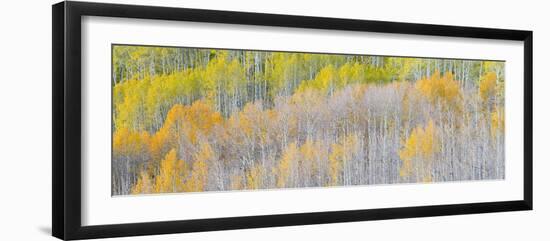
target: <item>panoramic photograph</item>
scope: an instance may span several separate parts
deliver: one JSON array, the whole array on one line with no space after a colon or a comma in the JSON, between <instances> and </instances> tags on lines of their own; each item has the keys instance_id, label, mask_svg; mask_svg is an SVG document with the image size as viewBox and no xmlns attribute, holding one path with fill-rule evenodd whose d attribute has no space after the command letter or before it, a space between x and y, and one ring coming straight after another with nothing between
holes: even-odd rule
<instances>
[{"instance_id":1,"label":"panoramic photograph","mask_svg":"<svg viewBox=\"0 0 550 241\"><path fill-rule=\"evenodd\" d=\"M361 185L379 185L494 180L505 179L505 115L504 111L505 61L296 52L129 45L115 45L111 49L112 122L111 191L112 196L127 195L303 188L322 188Z\"/></svg>"}]
</instances>

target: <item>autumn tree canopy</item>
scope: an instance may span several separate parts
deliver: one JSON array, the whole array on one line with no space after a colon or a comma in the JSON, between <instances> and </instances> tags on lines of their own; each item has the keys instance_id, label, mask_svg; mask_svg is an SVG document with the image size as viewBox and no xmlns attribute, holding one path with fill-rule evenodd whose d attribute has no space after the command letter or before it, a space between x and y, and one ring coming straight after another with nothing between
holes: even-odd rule
<instances>
[{"instance_id":1,"label":"autumn tree canopy","mask_svg":"<svg viewBox=\"0 0 550 241\"><path fill-rule=\"evenodd\" d=\"M113 49L112 172L112 195L278 188L286 188L495 179L504 178L504 62L486 61L322 54L134 46L115 45Z\"/></svg>"}]
</instances>

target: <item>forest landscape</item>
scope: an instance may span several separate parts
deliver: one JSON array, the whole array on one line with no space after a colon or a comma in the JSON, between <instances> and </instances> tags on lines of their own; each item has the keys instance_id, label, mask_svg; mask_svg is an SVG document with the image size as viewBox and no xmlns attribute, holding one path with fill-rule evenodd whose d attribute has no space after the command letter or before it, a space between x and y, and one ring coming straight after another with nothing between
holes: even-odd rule
<instances>
[{"instance_id":1,"label":"forest landscape","mask_svg":"<svg viewBox=\"0 0 550 241\"><path fill-rule=\"evenodd\" d=\"M503 61L316 53L122 45L112 45L112 127L111 194L117 195L249 190L411 183L423 183L504 179L505 168L504 143L504 90L505 78Z\"/></svg>"}]
</instances>

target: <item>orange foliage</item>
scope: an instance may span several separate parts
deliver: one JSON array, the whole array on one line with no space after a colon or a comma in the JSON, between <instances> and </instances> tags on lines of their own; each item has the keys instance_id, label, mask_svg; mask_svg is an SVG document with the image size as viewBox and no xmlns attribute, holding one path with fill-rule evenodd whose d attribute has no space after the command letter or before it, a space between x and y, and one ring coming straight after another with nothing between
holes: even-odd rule
<instances>
[{"instance_id":1,"label":"orange foliage","mask_svg":"<svg viewBox=\"0 0 550 241\"><path fill-rule=\"evenodd\" d=\"M148 133L144 131L142 132L133 132L126 128L121 128L116 131L113 135L113 153L116 155L128 156L137 155L149 155L149 147L150 137Z\"/></svg>"},{"instance_id":2,"label":"orange foliage","mask_svg":"<svg viewBox=\"0 0 550 241\"><path fill-rule=\"evenodd\" d=\"M168 113L164 124L160 131L164 129L169 129L168 133L178 136L182 134L188 138L191 143L196 144L199 137L208 135L216 124L222 124L222 117L220 113L212 110L210 106L199 100L194 102L191 106L186 106L179 104L174 105Z\"/></svg>"},{"instance_id":3,"label":"orange foliage","mask_svg":"<svg viewBox=\"0 0 550 241\"><path fill-rule=\"evenodd\" d=\"M416 82L416 88L433 103L435 103L439 101L443 101L447 104L454 104L461 96L460 88L458 82L454 80L453 76L451 72L447 72L444 76L440 76L439 72L435 72L430 78L422 79Z\"/></svg>"}]
</instances>

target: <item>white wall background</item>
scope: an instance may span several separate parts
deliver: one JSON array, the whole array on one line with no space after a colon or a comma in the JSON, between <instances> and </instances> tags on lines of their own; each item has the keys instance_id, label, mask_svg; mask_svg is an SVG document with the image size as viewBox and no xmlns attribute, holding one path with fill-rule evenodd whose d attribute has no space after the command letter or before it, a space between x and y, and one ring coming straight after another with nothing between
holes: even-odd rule
<instances>
[{"instance_id":1,"label":"white wall background","mask_svg":"<svg viewBox=\"0 0 550 241\"><path fill-rule=\"evenodd\" d=\"M306 15L409 22L534 30L534 36L534 191L534 211L393 220L245 230L123 238L118 240L270 240L400 240L548 240L550 236L548 229L550 214L550 177L547 173L550 168L550 156L547 152L547 137L550 133L550 114L546 103L550 103L550 81L546 80L550 38L550 25L547 13L549 6L543 1L475 1L467 0L447 2L432 0L389 0L368 2L347 0L329 1L310 0L306 1L288 0L257 1L249 0L132 0L111 0L111 2L177 6L196 8ZM4 2L0 8L0 210L0 240L55 240L50 236L51 226L51 6L55 1L33 0Z\"/></svg>"}]
</instances>

